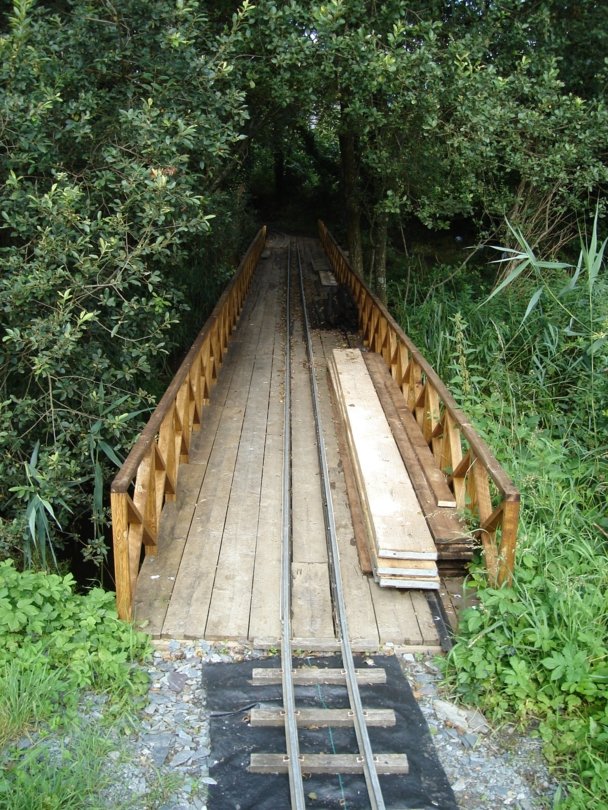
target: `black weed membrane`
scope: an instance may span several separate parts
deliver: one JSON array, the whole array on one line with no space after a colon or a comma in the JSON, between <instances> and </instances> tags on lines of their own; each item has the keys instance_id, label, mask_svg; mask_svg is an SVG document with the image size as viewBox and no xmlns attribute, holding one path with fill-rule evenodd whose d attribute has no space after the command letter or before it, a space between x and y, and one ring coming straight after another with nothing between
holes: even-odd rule
<instances>
[{"instance_id":1,"label":"black weed membrane","mask_svg":"<svg viewBox=\"0 0 608 810\"><path fill-rule=\"evenodd\" d=\"M210 787L208 808L215 810L290 810L288 774L258 774L247 771L251 753L285 753L285 736L283 727L251 727L248 714L253 707L276 707L282 705L281 685L252 685L252 668L280 668L280 658L225 664L204 665L203 675L211 718L211 741L210 774L217 784ZM388 728L373 727L368 730L374 752L406 754L409 762L409 774L380 776L385 805L392 810L426 810L432 808L456 810L458 806L446 776L438 760L428 727L396 658L392 656L372 656L354 660L358 669L385 668L387 683L360 686L364 708L394 709L397 725ZM304 788L307 808L339 808L358 810L370 807L364 776L335 774L309 775L304 774ZM300 753L354 753L358 751L353 728L319 728L300 730ZM346 686L316 684L296 687L297 707L348 708ZM335 656L294 658L294 668L311 667L341 667L340 659Z\"/></svg>"}]
</instances>

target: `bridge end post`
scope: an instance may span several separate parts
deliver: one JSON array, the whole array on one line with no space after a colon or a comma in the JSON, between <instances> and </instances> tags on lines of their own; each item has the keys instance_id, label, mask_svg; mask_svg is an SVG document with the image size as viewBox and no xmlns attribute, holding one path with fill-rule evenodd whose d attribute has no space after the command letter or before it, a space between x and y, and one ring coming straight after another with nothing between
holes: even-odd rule
<instances>
[{"instance_id":1,"label":"bridge end post","mask_svg":"<svg viewBox=\"0 0 608 810\"><path fill-rule=\"evenodd\" d=\"M132 620L132 588L130 570L128 535L129 530L127 494L122 492L111 492L111 505L113 540L116 599L117 612L120 619L128 621Z\"/></svg>"},{"instance_id":2,"label":"bridge end post","mask_svg":"<svg viewBox=\"0 0 608 810\"><path fill-rule=\"evenodd\" d=\"M505 500L503 507L501 540L499 558L498 581L499 586L505 584L510 586L512 583L513 574L515 567L515 557L520 505L519 499L515 500Z\"/></svg>"}]
</instances>

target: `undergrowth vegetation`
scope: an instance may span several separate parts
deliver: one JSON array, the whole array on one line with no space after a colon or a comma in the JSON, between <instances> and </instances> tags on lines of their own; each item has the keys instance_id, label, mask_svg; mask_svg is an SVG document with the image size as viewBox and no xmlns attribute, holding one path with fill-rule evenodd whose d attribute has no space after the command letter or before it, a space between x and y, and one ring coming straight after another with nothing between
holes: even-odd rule
<instances>
[{"instance_id":1,"label":"undergrowth vegetation","mask_svg":"<svg viewBox=\"0 0 608 810\"><path fill-rule=\"evenodd\" d=\"M96 588L85 595L75 594L72 576L17 571L11 561L0 562L0 807L25 809L94 806L91 799L104 789L108 780L107 769L103 770L104 754L116 745L115 735L128 728L147 689L147 675L135 664L146 657L149 647L148 638L117 619L113 595ZM105 724L87 717L86 703L95 695L102 701Z\"/></svg>"},{"instance_id":2,"label":"undergrowth vegetation","mask_svg":"<svg viewBox=\"0 0 608 810\"><path fill-rule=\"evenodd\" d=\"M477 589L478 605L464 612L457 641L446 663L446 675L462 699L480 704L497 721L518 717L522 724L535 726L545 742L545 752L560 774L565 787L558 805L571 808L605 808L608 803L608 577L606 504L608 496L608 280L597 225L574 265L539 262L520 233L518 250L514 250L502 290L492 294L484 267L436 268L410 282L407 300L398 284L393 288L394 306L406 331L427 355L522 491L522 515L518 543L516 575L512 587L489 588L482 564L473 572L470 584Z\"/></svg>"}]
</instances>

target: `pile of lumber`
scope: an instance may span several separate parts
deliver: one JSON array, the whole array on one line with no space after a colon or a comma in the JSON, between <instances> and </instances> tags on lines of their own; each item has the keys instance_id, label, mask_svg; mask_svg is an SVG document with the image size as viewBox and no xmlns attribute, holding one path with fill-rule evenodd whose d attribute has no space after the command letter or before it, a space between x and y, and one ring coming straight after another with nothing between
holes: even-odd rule
<instances>
[{"instance_id":1,"label":"pile of lumber","mask_svg":"<svg viewBox=\"0 0 608 810\"><path fill-rule=\"evenodd\" d=\"M322 259L314 258L311 260L314 271L318 274L320 282L323 287L337 287L338 283L331 269L328 259L324 256Z\"/></svg>"},{"instance_id":2,"label":"pile of lumber","mask_svg":"<svg viewBox=\"0 0 608 810\"><path fill-rule=\"evenodd\" d=\"M339 409L343 420L366 529L370 559L375 579L381 585L401 588L438 589L440 580L437 566L438 552L422 509L361 352L353 349L334 349L330 370Z\"/></svg>"},{"instance_id":3,"label":"pile of lumber","mask_svg":"<svg viewBox=\"0 0 608 810\"><path fill-rule=\"evenodd\" d=\"M414 487L438 552L438 568L442 576L464 576L467 572L467 566L473 557L478 544L458 514L454 494L448 486L444 473L440 470L415 418L407 406L401 391L381 357L373 352L364 352L363 357L406 468Z\"/></svg>"},{"instance_id":4,"label":"pile of lumber","mask_svg":"<svg viewBox=\"0 0 608 810\"><path fill-rule=\"evenodd\" d=\"M453 494L447 484L445 475L440 471L416 421L406 404L399 388L379 354L364 351L361 355L402 460L414 489L437 551L437 567L441 576L464 576L477 544L458 514ZM348 434L346 412L341 391L337 380L334 362L332 378L341 417L339 435L343 465L361 567L365 573L374 573L373 556L377 556L370 533L368 509L365 500L360 474L354 472L357 465L352 442Z\"/></svg>"}]
</instances>

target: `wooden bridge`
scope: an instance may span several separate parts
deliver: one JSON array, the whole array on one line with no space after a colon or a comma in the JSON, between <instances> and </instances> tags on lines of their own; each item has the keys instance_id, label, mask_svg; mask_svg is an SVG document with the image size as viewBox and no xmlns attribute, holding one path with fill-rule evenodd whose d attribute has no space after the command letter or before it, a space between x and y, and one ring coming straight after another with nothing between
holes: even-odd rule
<instances>
[{"instance_id":1,"label":"wooden bridge","mask_svg":"<svg viewBox=\"0 0 608 810\"><path fill-rule=\"evenodd\" d=\"M273 647L280 638L280 595L286 273L290 239L279 234L268 239L265 227L255 237L229 287L225 291L113 483L111 498L118 615L135 621L154 637L239 639ZM429 364L349 265L347 258L321 222L318 239L298 239L305 283L313 301L314 372L319 390L346 605L354 647L376 649L387 642L435 649L440 642L432 602L422 590L383 587L370 574L376 562L368 556L371 514L357 484L357 465L350 452L348 429L327 372L334 348L362 347L369 371L436 546L444 609L453 616L451 576L462 574L467 561L479 548L494 582L508 582L513 571L519 506L518 492ZM319 471L309 384L309 362L299 335L302 323L296 317L293 328L292 371L292 619L294 644L303 648L331 647L335 642ZM355 322L350 330L345 322L345 290L350 293ZM470 526L462 525L465 509Z\"/></svg>"}]
</instances>

